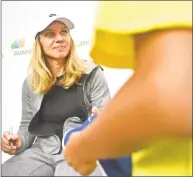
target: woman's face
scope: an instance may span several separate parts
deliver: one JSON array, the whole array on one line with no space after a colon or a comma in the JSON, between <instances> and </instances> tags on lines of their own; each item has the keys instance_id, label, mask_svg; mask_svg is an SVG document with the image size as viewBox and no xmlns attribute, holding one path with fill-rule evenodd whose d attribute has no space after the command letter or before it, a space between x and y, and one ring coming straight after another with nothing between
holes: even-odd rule
<instances>
[{"instance_id":1,"label":"woman's face","mask_svg":"<svg viewBox=\"0 0 193 177\"><path fill-rule=\"evenodd\" d=\"M40 33L40 42L46 56L52 59L55 59L64 58L69 54L71 45L71 39L68 28L62 23L60 22L54 22L48 26L45 30Z\"/></svg>"}]
</instances>

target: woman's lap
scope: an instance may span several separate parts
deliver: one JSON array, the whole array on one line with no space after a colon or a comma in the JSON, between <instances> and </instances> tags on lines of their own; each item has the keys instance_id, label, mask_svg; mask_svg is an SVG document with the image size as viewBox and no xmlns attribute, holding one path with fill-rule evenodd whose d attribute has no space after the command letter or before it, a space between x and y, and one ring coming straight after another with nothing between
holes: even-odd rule
<instances>
[{"instance_id":1,"label":"woman's lap","mask_svg":"<svg viewBox=\"0 0 193 177\"><path fill-rule=\"evenodd\" d=\"M34 147L30 148L20 154L14 156L9 159L2 164L2 176L53 176L54 174L54 164L49 155L44 154L41 150L40 148L39 148Z\"/></svg>"},{"instance_id":2,"label":"woman's lap","mask_svg":"<svg viewBox=\"0 0 193 177\"><path fill-rule=\"evenodd\" d=\"M19 154L14 156L9 159L2 164L2 176L82 176L79 174L70 167L67 164L65 160L63 160L63 156L62 153L57 155L48 155L44 153L41 149L41 148L36 147L32 147ZM99 168L97 167L93 173L89 176L103 176Z\"/></svg>"}]
</instances>

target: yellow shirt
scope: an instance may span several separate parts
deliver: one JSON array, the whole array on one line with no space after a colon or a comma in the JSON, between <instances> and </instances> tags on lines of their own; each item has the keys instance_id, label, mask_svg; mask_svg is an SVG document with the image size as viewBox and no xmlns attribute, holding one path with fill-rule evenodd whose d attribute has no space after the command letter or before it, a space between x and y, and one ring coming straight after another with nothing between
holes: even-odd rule
<instances>
[{"instance_id":1,"label":"yellow shirt","mask_svg":"<svg viewBox=\"0 0 193 177\"><path fill-rule=\"evenodd\" d=\"M116 1L112 2L108 1L104 1L99 4L98 9L96 16L95 34L93 40L94 46L93 46L90 54L92 58L96 61L96 63L110 67L121 68L135 68L135 58L134 47L133 34L145 33L153 30L160 29L170 28L175 27L192 27L192 1L122 1L120 2Z\"/></svg>"},{"instance_id":2,"label":"yellow shirt","mask_svg":"<svg viewBox=\"0 0 193 177\"><path fill-rule=\"evenodd\" d=\"M113 1L114 2L105 1L99 4L98 10L96 16L96 22L94 38L92 49L90 54L96 63L109 67L120 68L128 68L135 69L135 56L133 36L134 34L145 33L154 30L161 29L165 29L177 27L188 27L192 28L192 1L124 1L119 2ZM192 176L192 138L188 139L166 139L155 142L150 146L132 155L133 166L132 173L133 176Z\"/></svg>"}]
</instances>

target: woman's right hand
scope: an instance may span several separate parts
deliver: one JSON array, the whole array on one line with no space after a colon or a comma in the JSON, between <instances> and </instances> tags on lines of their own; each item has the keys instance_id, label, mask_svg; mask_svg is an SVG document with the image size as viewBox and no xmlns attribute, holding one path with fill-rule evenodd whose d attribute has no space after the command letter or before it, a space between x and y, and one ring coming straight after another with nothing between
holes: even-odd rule
<instances>
[{"instance_id":1,"label":"woman's right hand","mask_svg":"<svg viewBox=\"0 0 193 177\"><path fill-rule=\"evenodd\" d=\"M91 108L93 109L91 110L92 114L97 115L100 113L100 110L95 106Z\"/></svg>"},{"instance_id":2,"label":"woman's right hand","mask_svg":"<svg viewBox=\"0 0 193 177\"><path fill-rule=\"evenodd\" d=\"M19 136L15 134L11 134L10 132L6 131L3 134L3 135L1 139L1 147L2 151L11 155L16 154L17 150L21 147L22 143L22 142Z\"/></svg>"}]
</instances>

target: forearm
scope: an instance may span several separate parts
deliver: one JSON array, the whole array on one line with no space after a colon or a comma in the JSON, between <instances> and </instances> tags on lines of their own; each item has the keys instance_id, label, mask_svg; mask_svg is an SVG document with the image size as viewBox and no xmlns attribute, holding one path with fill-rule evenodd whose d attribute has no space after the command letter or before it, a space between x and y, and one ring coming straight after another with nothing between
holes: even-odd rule
<instances>
[{"instance_id":1,"label":"forearm","mask_svg":"<svg viewBox=\"0 0 193 177\"><path fill-rule=\"evenodd\" d=\"M138 78L134 76L134 77L129 80L110 103L106 106L104 108L101 113L97 118L95 122L84 131L82 133L86 146L90 147L94 153L95 158L102 158L115 157L129 154L134 151L140 148L145 140L151 136L160 133L156 125L157 123L154 116L156 109L156 90L154 90L155 93L153 93L152 85L147 84L144 82L138 82ZM151 89L151 93L149 92ZM95 151L95 147L97 150Z\"/></svg>"}]
</instances>

